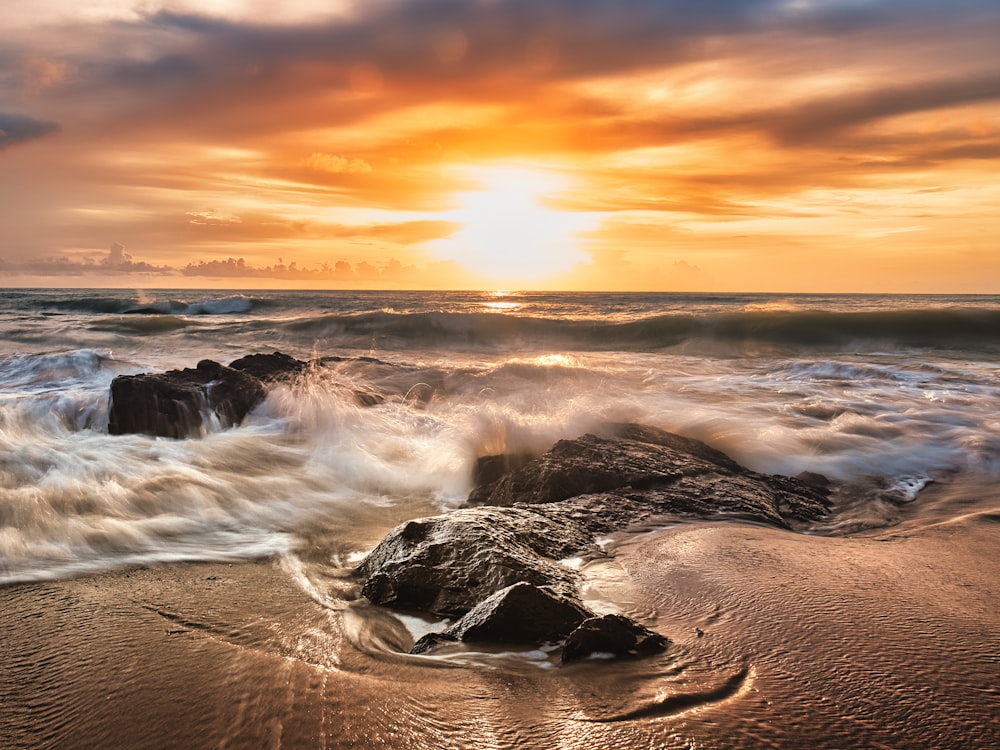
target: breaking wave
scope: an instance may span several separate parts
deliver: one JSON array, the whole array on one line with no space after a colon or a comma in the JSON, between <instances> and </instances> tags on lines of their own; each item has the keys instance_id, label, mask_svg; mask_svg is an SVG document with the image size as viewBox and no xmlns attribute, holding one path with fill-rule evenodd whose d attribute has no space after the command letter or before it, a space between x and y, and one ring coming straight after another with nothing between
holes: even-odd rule
<instances>
[{"instance_id":1,"label":"breaking wave","mask_svg":"<svg viewBox=\"0 0 1000 750\"><path fill-rule=\"evenodd\" d=\"M756 347L781 350L807 347L837 350L913 348L965 349L995 351L1000 348L1000 309L969 308L848 312L776 310L751 310L747 312L711 315L667 314L626 321L560 319L485 313L426 312L405 314L388 311L303 318L281 324L291 333L316 338L355 339L355 344L415 348L430 346L486 348L557 346L597 351L622 349L636 351L694 345L721 347Z\"/></svg>"},{"instance_id":2,"label":"breaking wave","mask_svg":"<svg viewBox=\"0 0 1000 750\"><path fill-rule=\"evenodd\" d=\"M120 315L219 315L250 313L258 303L263 301L240 295L234 295L221 298L189 301L171 299L167 300L147 301L137 297L119 297L109 296L62 299L51 302L50 306L58 310L89 313Z\"/></svg>"}]
</instances>

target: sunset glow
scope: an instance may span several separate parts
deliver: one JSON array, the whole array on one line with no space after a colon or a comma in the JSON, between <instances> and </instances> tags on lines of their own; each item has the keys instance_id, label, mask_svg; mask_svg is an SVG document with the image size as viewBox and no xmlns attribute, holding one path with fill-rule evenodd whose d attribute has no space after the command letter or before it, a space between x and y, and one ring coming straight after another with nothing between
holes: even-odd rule
<instances>
[{"instance_id":1,"label":"sunset glow","mask_svg":"<svg viewBox=\"0 0 1000 750\"><path fill-rule=\"evenodd\" d=\"M504 283L524 284L557 277L588 258L581 250L579 233L594 223L588 216L579 212L553 210L544 204L545 197L559 189L560 181L552 175L524 169L487 169L474 172L482 189L458 195L460 208L445 215L461 227L449 238L435 243L435 250L443 258L454 261L484 278Z\"/></svg>"},{"instance_id":2,"label":"sunset glow","mask_svg":"<svg viewBox=\"0 0 1000 750\"><path fill-rule=\"evenodd\" d=\"M15 4L0 34L0 270L4 285L222 286L838 291L1000 292L1000 60L993 49L1000 34L1000 6L984 0L947 7L926 3L733 0L705 5L675 2L488 2L288 3L107 0L85 5L48 0ZM112 244L123 245L131 262L110 264Z\"/></svg>"}]
</instances>

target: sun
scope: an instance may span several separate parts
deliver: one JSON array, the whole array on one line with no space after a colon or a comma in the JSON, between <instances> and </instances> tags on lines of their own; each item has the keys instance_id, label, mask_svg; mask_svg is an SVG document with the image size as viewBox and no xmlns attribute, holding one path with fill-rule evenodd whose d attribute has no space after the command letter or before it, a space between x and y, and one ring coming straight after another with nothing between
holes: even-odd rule
<instances>
[{"instance_id":1,"label":"sun","mask_svg":"<svg viewBox=\"0 0 1000 750\"><path fill-rule=\"evenodd\" d=\"M587 260L588 256L580 246L579 233L589 228L594 220L589 214L558 211L544 205L543 199L565 189L565 182L556 175L538 169L489 167L470 170L471 176L482 189L458 195L459 208L444 214L444 218L460 225L460 229L446 239L433 242L432 251L442 259L453 260L484 279L501 284L523 285L556 276Z\"/></svg>"}]
</instances>

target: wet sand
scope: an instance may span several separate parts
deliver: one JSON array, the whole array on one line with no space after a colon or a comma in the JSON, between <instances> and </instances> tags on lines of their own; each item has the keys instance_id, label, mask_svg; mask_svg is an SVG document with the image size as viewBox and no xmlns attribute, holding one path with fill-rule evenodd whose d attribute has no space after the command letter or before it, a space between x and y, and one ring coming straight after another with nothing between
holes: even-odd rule
<instances>
[{"instance_id":1,"label":"wet sand","mask_svg":"<svg viewBox=\"0 0 1000 750\"><path fill-rule=\"evenodd\" d=\"M0 748L692 748L787 747L1000 748L1000 499L989 482L933 485L903 511L899 525L850 537L815 536L738 523L690 523L616 537L608 546L614 557L588 564L585 596L601 607L609 602L673 640L664 656L635 662L590 662L557 669L515 656L410 657L393 652L409 639L394 619L355 600L348 572L282 558L252 562L170 565L0 588Z\"/></svg>"}]
</instances>

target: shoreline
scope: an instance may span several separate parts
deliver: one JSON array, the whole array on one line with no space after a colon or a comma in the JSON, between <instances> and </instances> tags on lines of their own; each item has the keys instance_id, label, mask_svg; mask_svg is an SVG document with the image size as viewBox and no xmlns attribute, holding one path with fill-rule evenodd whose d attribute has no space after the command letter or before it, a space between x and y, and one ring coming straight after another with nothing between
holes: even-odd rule
<instances>
[{"instance_id":1,"label":"shoreline","mask_svg":"<svg viewBox=\"0 0 1000 750\"><path fill-rule=\"evenodd\" d=\"M1000 500L984 483L929 486L899 525L854 536L822 537L733 522L687 523L642 534L615 535L612 560L586 572L589 588L672 638L667 655L649 662L595 663L548 670L516 665L467 666L391 653L382 635L389 632L340 592L343 609L321 606L276 559L223 563L177 563L1 588L0 674L0 744L9 748L284 747L526 747L658 746L751 747L758 743L852 746L990 747L1000 733L996 676L1000 663L1000 616L991 605L1000 599ZM743 669L749 677L727 695L686 707L673 696L709 695ZM934 508L963 509L957 516L935 518ZM347 584L334 574L326 583L330 593Z\"/></svg>"}]
</instances>

